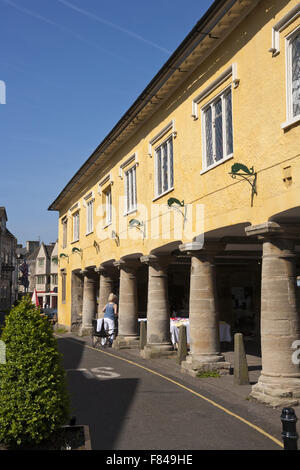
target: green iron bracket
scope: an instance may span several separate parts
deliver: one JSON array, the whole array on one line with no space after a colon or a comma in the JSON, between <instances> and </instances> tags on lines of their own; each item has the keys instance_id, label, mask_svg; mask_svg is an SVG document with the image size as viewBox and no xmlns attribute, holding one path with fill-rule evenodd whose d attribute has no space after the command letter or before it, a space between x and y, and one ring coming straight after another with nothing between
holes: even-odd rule
<instances>
[{"instance_id":1,"label":"green iron bracket","mask_svg":"<svg viewBox=\"0 0 300 470\"><path fill-rule=\"evenodd\" d=\"M252 189L251 196L251 207L253 206L253 202L254 194L257 195L256 181L257 179L257 172L254 171L254 167L252 166L249 170L246 165L239 163L235 163L231 168L231 172L229 173L234 180L236 177L240 177L244 180L248 181Z\"/></svg>"},{"instance_id":2,"label":"green iron bracket","mask_svg":"<svg viewBox=\"0 0 300 470\"><path fill-rule=\"evenodd\" d=\"M97 254L100 250L100 246L99 243L95 240L94 239L93 245L96 250Z\"/></svg>"},{"instance_id":3,"label":"green iron bracket","mask_svg":"<svg viewBox=\"0 0 300 470\"><path fill-rule=\"evenodd\" d=\"M139 220L135 219L131 219L129 222L129 228L136 228L141 231L143 235L143 240L145 237L145 226L144 222L140 222Z\"/></svg>"},{"instance_id":4,"label":"green iron bracket","mask_svg":"<svg viewBox=\"0 0 300 470\"><path fill-rule=\"evenodd\" d=\"M184 224L186 220L186 210L187 208L184 203L184 200L180 201L179 199L172 197L168 199L167 204L169 208L172 208L181 213L184 219ZM183 213L180 209L181 207L184 208L184 212Z\"/></svg>"},{"instance_id":5,"label":"green iron bracket","mask_svg":"<svg viewBox=\"0 0 300 470\"><path fill-rule=\"evenodd\" d=\"M183 201L179 201L179 200L173 197L172 197L168 199L167 203L169 207L172 207L174 203L175 204L179 206L184 207L184 199Z\"/></svg>"},{"instance_id":6,"label":"green iron bracket","mask_svg":"<svg viewBox=\"0 0 300 470\"><path fill-rule=\"evenodd\" d=\"M59 261L60 261L61 258L67 258L69 264L69 256L67 254L63 253L62 252L59 256ZM59 263L58 261L58 265Z\"/></svg>"},{"instance_id":7,"label":"green iron bracket","mask_svg":"<svg viewBox=\"0 0 300 470\"><path fill-rule=\"evenodd\" d=\"M75 247L73 247L72 250L72 254L75 253L77 253L81 255L82 253L82 249Z\"/></svg>"},{"instance_id":8,"label":"green iron bracket","mask_svg":"<svg viewBox=\"0 0 300 470\"><path fill-rule=\"evenodd\" d=\"M120 244L120 240L118 235L113 229L111 233L111 238L115 240L117 246L121 245Z\"/></svg>"}]
</instances>

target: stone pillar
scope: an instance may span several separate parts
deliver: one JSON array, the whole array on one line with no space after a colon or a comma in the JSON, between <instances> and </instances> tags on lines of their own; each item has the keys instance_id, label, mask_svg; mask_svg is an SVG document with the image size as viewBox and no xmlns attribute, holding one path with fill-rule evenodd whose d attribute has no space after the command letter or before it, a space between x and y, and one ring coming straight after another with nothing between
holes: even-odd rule
<instances>
[{"instance_id":1,"label":"stone pillar","mask_svg":"<svg viewBox=\"0 0 300 470\"><path fill-rule=\"evenodd\" d=\"M107 303L110 293L113 293L113 280L112 269L106 268L100 265L97 269L96 267L95 270L99 275L99 287L98 310L98 318L103 318L104 314L103 309Z\"/></svg>"},{"instance_id":2,"label":"stone pillar","mask_svg":"<svg viewBox=\"0 0 300 470\"><path fill-rule=\"evenodd\" d=\"M300 323L299 308L297 300L296 263L295 246L296 236L299 237L300 227L295 225L291 226L281 225L274 222L268 222L264 224L246 228L247 235L256 235L263 243L261 300L261 333L262 371L257 384L252 387L251 396L261 402L274 406L287 406L300 404L300 366L293 359L293 342L300 339Z\"/></svg>"},{"instance_id":3,"label":"stone pillar","mask_svg":"<svg viewBox=\"0 0 300 470\"><path fill-rule=\"evenodd\" d=\"M79 336L82 336L90 334L92 327L92 321L96 316L96 281L95 272L90 269L86 269L79 272L82 274L84 279L83 282L83 294L82 317L82 324L79 331Z\"/></svg>"},{"instance_id":4,"label":"stone pillar","mask_svg":"<svg viewBox=\"0 0 300 470\"><path fill-rule=\"evenodd\" d=\"M148 287L147 323L147 344L141 352L141 356L145 358L158 357L172 354L173 348L170 337L170 316L168 298L167 267L170 262L170 257L151 255L140 257L141 262L145 263L149 266Z\"/></svg>"},{"instance_id":5,"label":"stone pillar","mask_svg":"<svg viewBox=\"0 0 300 470\"><path fill-rule=\"evenodd\" d=\"M182 364L182 371L194 376L199 372L204 371L217 371L221 374L228 374L230 371L230 364L226 362L220 351L219 328L219 317L216 284L216 278L214 257L217 252L223 250L225 245L215 242L207 242L203 245L196 242L179 246L180 251L186 252L191 255L191 270L189 312L190 332L190 352L186 360Z\"/></svg>"},{"instance_id":6,"label":"stone pillar","mask_svg":"<svg viewBox=\"0 0 300 470\"><path fill-rule=\"evenodd\" d=\"M118 324L118 336L113 343L113 347L116 349L131 348L139 348L139 342L138 317L137 294L137 290L136 271L139 265L139 261L135 260L120 260L113 263L120 271L119 303Z\"/></svg>"}]
</instances>

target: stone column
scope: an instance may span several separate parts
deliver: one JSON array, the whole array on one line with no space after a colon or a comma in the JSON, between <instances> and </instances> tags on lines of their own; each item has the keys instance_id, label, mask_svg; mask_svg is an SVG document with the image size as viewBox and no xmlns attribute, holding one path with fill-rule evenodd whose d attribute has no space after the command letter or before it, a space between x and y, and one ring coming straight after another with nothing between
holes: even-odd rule
<instances>
[{"instance_id":1,"label":"stone column","mask_svg":"<svg viewBox=\"0 0 300 470\"><path fill-rule=\"evenodd\" d=\"M292 343L300 339L300 323L299 308L297 298L296 267L295 242L300 232L300 226L294 226L280 225L274 222L268 222L264 224L246 228L247 235L256 235L263 243L261 300L261 333L262 371L257 384L252 387L251 396L261 402L274 406L287 406L300 404L300 367L292 356L296 350Z\"/></svg>"},{"instance_id":2,"label":"stone column","mask_svg":"<svg viewBox=\"0 0 300 470\"><path fill-rule=\"evenodd\" d=\"M83 294L82 317L82 324L79 331L79 336L82 336L90 334L92 327L92 321L96 316L96 289L95 291L96 283L95 272L90 269L86 269L79 272L84 276L83 285Z\"/></svg>"},{"instance_id":3,"label":"stone column","mask_svg":"<svg viewBox=\"0 0 300 470\"><path fill-rule=\"evenodd\" d=\"M103 309L107 303L110 293L113 293L113 279L112 270L108 268L106 268L100 265L97 269L96 267L95 270L99 275L99 288L98 311L98 318L103 318L104 314Z\"/></svg>"},{"instance_id":4,"label":"stone column","mask_svg":"<svg viewBox=\"0 0 300 470\"><path fill-rule=\"evenodd\" d=\"M140 257L141 262L145 263L149 266L148 287L147 323L147 344L141 352L142 357L147 358L164 356L172 354L173 348L170 337L170 317L168 297L167 267L170 262L170 257L151 255Z\"/></svg>"},{"instance_id":5,"label":"stone column","mask_svg":"<svg viewBox=\"0 0 300 470\"><path fill-rule=\"evenodd\" d=\"M224 245L216 242L207 242L203 245L199 243L195 242L179 246L180 251L187 252L191 257L190 297L189 304L190 340L190 352L186 360L182 364L182 371L195 376L198 372L205 371L217 371L221 374L228 374L230 371L230 364L226 362L224 357L220 352L218 303L216 287L216 278L214 257L217 252L224 249Z\"/></svg>"},{"instance_id":6,"label":"stone column","mask_svg":"<svg viewBox=\"0 0 300 470\"><path fill-rule=\"evenodd\" d=\"M114 349L132 348L139 348L138 316L137 295L137 290L136 271L139 265L139 261L135 260L120 260L113 263L120 271L119 303L118 324L118 335L113 344Z\"/></svg>"}]
</instances>

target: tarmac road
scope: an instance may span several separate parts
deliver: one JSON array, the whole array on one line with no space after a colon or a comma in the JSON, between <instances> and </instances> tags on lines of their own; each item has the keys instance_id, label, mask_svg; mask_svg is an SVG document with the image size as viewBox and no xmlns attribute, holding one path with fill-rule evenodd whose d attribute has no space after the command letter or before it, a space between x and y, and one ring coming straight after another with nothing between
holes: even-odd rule
<instances>
[{"instance_id":1,"label":"tarmac road","mask_svg":"<svg viewBox=\"0 0 300 470\"><path fill-rule=\"evenodd\" d=\"M188 385L186 388L162 376L152 373L132 362L124 360L112 348L95 350L74 337L66 336L58 339L59 348L63 356L73 408L72 412L77 418L77 424L90 424L92 450L281 450L280 445L268 436L208 401L193 393Z\"/></svg>"}]
</instances>

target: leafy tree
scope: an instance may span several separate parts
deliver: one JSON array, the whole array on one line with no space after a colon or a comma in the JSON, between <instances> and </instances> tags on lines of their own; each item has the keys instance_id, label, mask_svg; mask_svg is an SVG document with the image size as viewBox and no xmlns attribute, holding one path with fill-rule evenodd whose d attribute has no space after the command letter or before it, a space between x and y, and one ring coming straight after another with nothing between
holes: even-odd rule
<instances>
[{"instance_id":1,"label":"leafy tree","mask_svg":"<svg viewBox=\"0 0 300 470\"><path fill-rule=\"evenodd\" d=\"M13 446L34 445L49 437L62 425L66 423L69 416L69 398L66 386L64 369L61 364L61 356L57 348L57 342L53 335L52 329L48 320L40 315L40 311L32 304L31 299L27 296L14 308L6 318L6 324L0 339L6 343L6 364L0 364L0 442Z\"/></svg>"}]
</instances>

